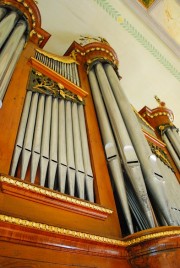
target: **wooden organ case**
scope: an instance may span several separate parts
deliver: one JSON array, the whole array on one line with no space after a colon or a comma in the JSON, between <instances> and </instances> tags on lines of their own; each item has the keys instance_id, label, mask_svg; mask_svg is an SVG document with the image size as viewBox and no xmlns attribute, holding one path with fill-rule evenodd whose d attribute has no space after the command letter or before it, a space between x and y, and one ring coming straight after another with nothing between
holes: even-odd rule
<instances>
[{"instance_id":1,"label":"wooden organ case","mask_svg":"<svg viewBox=\"0 0 180 268\"><path fill-rule=\"evenodd\" d=\"M178 198L179 184L179 138L176 129L171 120L172 112L158 99L159 107L153 110L145 107L138 113L132 109L118 84L119 80L117 71L118 61L116 54L105 39L100 38L83 45L74 42L63 56L54 55L42 49L50 35L41 28L41 18L36 4L30 0L5 0L0 2L0 29L2 38L0 56L1 65L0 70L0 153L0 240L1 247L0 267L155 267L178 267L180 260L180 227L180 210ZM149 158L144 158L143 150ZM159 172L160 165L164 173Z\"/></svg>"}]
</instances>

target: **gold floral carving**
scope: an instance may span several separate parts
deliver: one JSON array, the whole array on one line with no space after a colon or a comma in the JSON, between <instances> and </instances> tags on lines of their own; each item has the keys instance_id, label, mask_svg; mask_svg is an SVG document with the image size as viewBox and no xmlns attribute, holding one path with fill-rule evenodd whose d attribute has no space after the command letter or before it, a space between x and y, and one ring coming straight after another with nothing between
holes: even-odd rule
<instances>
[{"instance_id":1,"label":"gold floral carving","mask_svg":"<svg viewBox=\"0 0 180 268\"><path fill-rule=\"evenodd\" d=\"M39 230L51 232L58 234L74 237L82 239L90 240L96 242L105 243L110 245L123 246L128 247L126 246L131 246L135 244L139 243L153 239L175 235L180 235L180 229L161 232L145 235L131 239L131 238L125 241L121 240L113 239L92 234L76 231L71 230L42 223L34 222L31 221L0 214L0 221L18 225L26 227L34 228Z\"/></svg>"},{"instance_id":2,"label":"gold floral carving","mask_svg":"<svg viewBox=\"0 0 180 268\"><path fill-rule=\"evenodd\" d=\"M62 194L57 192L57 193L52 191L48 189L43 189L33 185L31 185L22 181L18 181L14 179L3 176L0 176L0 182L4 182L9 184L14 185L21 188L47 196L55 198L65 202L67 202L72 204L77 205L91 209L102 212L102 213L111 214L114 212L110 209L105 208L91 203L76 199L69 196L63 195Z\"/></svg>"},{"instance_id":3,"label":"gold floral carving","mask_svg":"<svg viewBox=\"0 0 180 268\"><path fill-rule=\"evenodd\" d=\"M161 148L156 145L155 144L148 141L149 144L152 152L166 165L173 170L169 160L168 157L167 153Z\"/></svg>"}]
</instances>

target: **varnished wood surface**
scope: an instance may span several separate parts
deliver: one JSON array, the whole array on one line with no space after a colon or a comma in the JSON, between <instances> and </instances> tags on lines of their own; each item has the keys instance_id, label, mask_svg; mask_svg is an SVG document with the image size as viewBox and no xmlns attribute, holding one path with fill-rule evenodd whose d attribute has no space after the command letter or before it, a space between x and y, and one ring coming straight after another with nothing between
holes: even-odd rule
<instances>
[{"instance_id":1,"label":"varnished wood surface","mask_svg":"<svg viewBox=\"0 0 180 268\"><path fill-rule=\"evenodd\" d=\"M0 265L7 265L3 267L23 267L29 263L29 267L46 267L57 267L57 265L70 267L103 267L107 268L114 267L118 267L131 268L128 263L126 250L123 248L110 245L78 239L73 238L69 238L55 234L51 234L47 232L35 230L32 228L25 228L10 224L4 223L0 223L0 245L1 249L0 254Z\"/></svg>"}]
</instances>

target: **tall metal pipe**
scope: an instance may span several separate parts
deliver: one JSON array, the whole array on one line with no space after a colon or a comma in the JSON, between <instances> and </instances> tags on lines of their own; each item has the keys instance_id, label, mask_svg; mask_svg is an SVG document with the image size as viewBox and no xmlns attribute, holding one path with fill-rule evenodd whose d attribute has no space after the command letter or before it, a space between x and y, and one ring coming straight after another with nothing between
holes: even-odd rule
<instances>
[{"instance_id":1,"label":"tall metal pipe","mask_svg":"<svg viewBox=\"0 0 180 268\"><path fill-rule=\"evenodd\" d=\"M52 103L52 112L51 123L50 130L51 128L50 135L50 151L49 160L48 179L48 186L51 190L52 189L54 188L55 176L56 176L57 164L58 158L57 160L58 146L58 100L57 98L53 98Z\"/></svg>"},{"instance_id":2,"label":"tall metal pipe","mask_svg":"<svg viewBox=\"0 0 180 268\"><path fill-rule=\"evenodd\" d=\"M21 117L19 128L16 140L16 143L13 156L11 167L10 175L13 176L15 175L16 170L18 163L20 155L22 150L25 133L26 127L27 124L30 107L32 95L32 93L31 91L27 91L27 92L24 105L23 110Z\"/></svg>"},{"instance_id":3,"label":"tall metal pipe","mask_svg":"<svg viewBox=\"0 0 180 268\"><path fill-rule=\"evenodd\" d=\"M60 99L59 102L59 116L58 135L58 170L59 188L60 192L65 193L66 182L67 168L67 162L66 143L66 130L65 111L65 101L62 99Z\"/></svg>"},{"instance_id":4,"label":"tall metal pipe","mask_svg":"<svg viewBox=\"0 0 180 268\"><path fill-rule=\"evenodd\" d=\"M10 12L5 18L4 17L0 23L0 48L1 48L9 35L14 27L15 27L15 25L18 19L18 13L14 11Z\"/></svg>"},{"instance_id":5,"label":"tall metal pipe","mask_svg":"<svg viewBox=\"0 0 180 268\"><path fill-rule=\"evenodd\" d=\"M73 196L75 195L75 171L74 148L73 139L72 120L71 103L70 101L66 101L66 108L65 106L66 114L66 141L67 159L67 163L68 167L67 174L68 183L69 193L72 197Z\"/></svg>"},{"instance_id":6,"label":"tall metal pipe","mask_svg":"<svg viewBox=\"0 0 180 268\"><path fill-rule=\"evenodd\" d=\"M162 135L162 138L166 145L168 150L174 161L179 171L180 171L180 160L177 155L168 138L165 133Z\"/></svg>"},{"instance_id":7,"label":"tall metal pipe","mask_svg":"<svg viewBox=\"0 0 180 268\"><path fill-rule=\"evenodd\" d=\"M38 99L39 93L33 93L32 98L31 105L30 109L29 114L27 125L24 139L22 155L22 160L21 175L21 179L24 179L26 174L26 173L30 158L31 155L33 138L35 125L36 115Z\"/></svg>"},{"instance_id":8,"label":"tall metal pipe","mask_svg":"<svg viewBox=\"0 0 180 268\"><path fill-rule=\"evenodd\" d=\"M45 99L45 95L40 93L39 98L37 110L37 113L35 129L34 133L32 150L31 167L31 182L34 183L36 175L39 162L41 149L42 133L43 125L44 111Z\"/></svg>"},{"instance_id":9,"label":"tall metal pipe","mask_svg":"<svg viewBox=\"0 0 180 268\"><path fill-rule=\"evenodd\" d=\"M134 233L133 226L133 225L129 208L126 193L124 182L123 174L121 169L121 165L119 159L118 153L116 147L114 138L108 118L106 112L104 104L101 96L99 87L94 73L92 69L89 73L89 79L91 87L91 91L92 93L98 119L105 150L106 156L112 175L116 188L118 196L120 200L124 213L125 217L130 233Z\"/></svg>"},{"instance_id":10,"label":"tall metal pipe","mask_svg":"<svg viewBox=\"0 0 180 268\"><path fill-rule=\"evenodd\" d=\"M43 186L44 186L47 172L49 161L49 149L50 143L49 145L50 137L50 130L52 115L51 116L52 108L52 96L46 96L45 107L44 119L43 124L42 142L41 147L40 167L40 185Z\"/></svg>"},{"instance_id":11,"label":"tall metal pipe","mask_svg":"<svg viewBox=\"0 0 180 268\"><path fill-rule=\"evenodd\" d=\"M0 68L0 82L1 82L3 78L11 60L14 53L23 35L26 29L26 24L23 20L19 21L5 45L2 50L0 56L0 63L1 61Z\"/></svg>"},{"instance_id":12,"label":"tall metal pipe","mask_svg":"<svg viewBox=\"0 0 180 268\"><path fill-rule=\"evenodd\" d=\"M89 201L94 202L94 198L93 183L94 179L93 178L93 174L91 165L89 149L87 137L87 133L86 129L84 113L84 108L82 104L78 105L78 111L80 130L81 138L82 150L84 167L85 175L85 183L87 198Z\"/></svg>"},{"instance_id":13,"label":"tall metal pipe","mask_svg":"<svg viewBox=\"0 0 180 268\"><path fill-rule=\"evenodd\" d=\"M73 132L74 150L75 162L76 174L76 178L77 188L78 194L80 198L85 199L85 177L83 161L82 149L81 142L80 130L79 123L78 112L77 107L77 103L72 103L72 116Z\"/></svg>"},{"instance_id":14,"label":"tall metal pipe","mask_svg":"<svg viewBox=\"0 0 180 268\"><path fill-rule=\"evenodd\" d=\"M167 136L171 142L179 158L180 158L180 145L176 138L176 137L170 128L167 128L167 130L165 132Z\"/></svg>"},{"instance_id":15,"label":"tall metal pipe","mask_svg":"<svg viewBox=\"0 0 180 268\"><path fill-rule=\"evenodd\" d=\"M112 126L118 147L125 167L132 184L136 192L140 202L144 210L145 215L146 215L148 220L151 227L154 227L154 222L152 214L149 200L141 171L140 165L137 156L130 139L125 125L113 94L109 83L103 67L101 63L97 63L95 66L96 75L100 86L103 97L107 110Z\"/></svg>"},{"instance_id":16,"label":"tall metal pipe","mask_svg":"<svg viewBox=\"0 0 180 268\"><path fill-rule=\"evenodd\" d=\"M150 148L139 125L136 117L129 102L122 89L120 85L118 77L113 68L110 64L106 64L104 67L110 84L118 105L123 117L130 136L136 151L141 164L145 180L149 190L156 201L156 202L163 214L165 218L169 225L174 225L174 223L170 211L168 207L168 202L164 187L164 181L160 171L158 168L156 161L154 161Z\"/></svg>"},{"instance_id":17,"label":"tall metal pipe","mask_svg":"<svg viewBox=\"0 0 180 268\"><path fill-rule=\"evenodd\" d=\"M0 84L0 109L2 106L2 104L5 93L11 78L17 62L22 51L26 40L25 41L25 37L23 36L20 41L18 47L17 47L11 60L7 70L1 83Z\"/></svg>"}]
</instances>

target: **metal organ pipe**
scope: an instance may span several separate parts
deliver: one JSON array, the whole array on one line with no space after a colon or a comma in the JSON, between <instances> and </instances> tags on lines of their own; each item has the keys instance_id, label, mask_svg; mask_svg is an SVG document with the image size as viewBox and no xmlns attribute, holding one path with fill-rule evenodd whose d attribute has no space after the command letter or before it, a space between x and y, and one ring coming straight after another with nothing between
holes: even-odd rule
<instances>
[{"instance_id":1,"label":"metal organ pipe","mask_svg":"<svg viewBox=\"0 0 180 268\"><path fill-rule=\"evenodd\" d=\"M113 92L127 127L128 131L141 164L145 180L149 190L158 205L158 206L169 225L174 225L174 223L168 205L168 199L164 187L164 182L163 177L156 163L153 159L152 153L148 144L140 128L136 117L120 85L119 80L113 68L110 64L105 64L104 68L106 73Z\"/></svg>"},{"instance_id":2,"label":"metal organ pipe","mask_svg":"<svg viewBox=\"0 0 180 268\"><path fill-rule=\"evenodd\" d=\"M37 112L36 122L34 134L32 150L31 167L31 182L34 183L38 166L39 162L41 149L42 131L44 114L45 96L46 95L40 94L38 103Z\"/></svg>"},{"instance_id":3,"label":"metal organ pipe","mask_svg":"<svg viewBox=\"0 0 180 268\"><path fill-rule=\"evenodd\" d=\"M50 130L50 154L48 176L48 186L50 189L54 189L54 185L57 168L57 164L58 158L57 159L58 149L58 100L57 98L53 98L52 103L52 113Z\"/></svg>"},{"instance_id":4,"label":"metal organ pipe","mask_svg":"<svg viewBox=\"0 0 180 268\"><path fill-rule=\"evenodd\" d=\"M22 51L26 40L24 36L23 36L20 41L18 47L17 47L11 60L7 70L2 81L2 83L0 83L0 107L2 106L2 102L8 85L12 75L15 68L15 66L20 55Z\"/></svg>"},{"instance_id":5,"label":"metal organ pipe","mask_svg":"<svg viewBox=\"0 0 180 268\"><path fill-rule=\"evenodd\" d=\"M26 98L22 114L22 117L19 129L11 167L11 175L14 176L20 171L22 180L28 175L28 167L30 171L30 178L32 183L37 182L36 178L40 177L40 181L40 185L51 189L58 190L63 193L74 196L94 202L93 177L89 152L86 128L83 103L79 103L77 96L71 97L73 93L67 93L68 89L61 95L61 91L58 91L58 97L45 92L45 94L35 91L39 87L35 87L30 83L28 89L33 91L27 91ZM79 85L80 83L76 63L65 63L49 57L37 50L35 55L36 59L40 61L53 70L65 75L66 78ZM40 170L40 176L38 174L38 166ZM57 85L53 84L56 90ZM37 79L41 79L40 75Z\"/></svg>"},{"instance_id":6,"label":"metal organ pipe","mask_svg":"<svg viewBox=\"0 0 180 268\"><path fill-rule=\"evenodd\" d=\"M23 21L19 21L13 32L7 42L0 55L0 63L1 61L0 70L0 81L1 81L8 66L10 62L11 58L15 51L20 40L26 29L26 23Z\"/></svg>"},{"instance_id":7,"label":"metal organ pipe","mask_svg":"<svg viewBox=\"0 0 180 268\"><path fill-rule=\"evenodd\" d=\"M92 93L98 119L100 127L106 155L107 161L112 174L112 177L114 181L118 195L119 198L123 209L126 220L130 233L134 233L133 226L133 225L129 208L126 193L121 165L114 138L108 118L106 112L105 108L100 92L99 86L95 75L93 70L90 70L88 75L91 87L91 91Z\"/></svg>"},{"instance_id":8,"label":"metal organ pipe","mask_svg":"<svg viewBox=\"0 0 180 268\"><path fill-rule=\"evenodd\" d=\"M14 151L13 157L10 174L11 176L15 176L15 174L19 159L22 149L23 145L24 137L26 129L27 122L28 120L28 116L30 108L31 100L32 96L32 92L30 91L28 91L26 95L26 97L24 105L23 112L21 118L19 129L17 136L16 143Z\"/></svg>"},{"instance_id":9,"label":"metal organ pipe","mask_svg":"<svg viewBox=\"0 0 180 268\"><path fill-rule=\"evenodd\" d=\"M6 89L8 85L12 74L16 63L23 48L23 46L25 42L23 36L27 28L27 26L26 22L22 19L21 18L18 22L19 15L15 11L11 11L8 15L3 18L2 19L0 23L0 48L2 48L2 50L0 54L0 108L2 105L2 100L5 94ZM4 13L4 9L1 9L0 17L1 15L2 17Z\"/></svg>"},{"instance_id":10,"label":"metal organ pipe","mask_svg":"<svg viewBox=\"0 0 180 268\"><path fill-rule=\"evenodd\" d=\"M59 99L59 118L58 143L58 172L59 184L59 188L60 192L65 193L66 178L67 170L67 162L66 143L66 132L65 107L65 102L62 98L60 101Z\"/></svg>"},{"instance_id":11,"label":"metal organ pipe","mask_svg":"<svg viewBox=\"0 0 180 268\"><path fill-rule=\"evenodd\" d=\"M30 110L29 113L28 120L27 124L26 129L23 146L22 157L22 164L21 175L21 179L24 179L26 174L27 169L29 162L31 154L33 138L35 125L36 114L38 99L38 93L34 93L32 97Z\"/></svg>"},{"instance_id":12,"label":"metal organ pipe","mask_svg":"<svg viewBox=\"0 0 180 268\"><path fill-rule=\"evenodd\" d=\"M7 38L10 34L16 23L18 19L18 15L17 12L11 11L13 12L11 12L4 18L3 19L0 23L0 48L2 47Z\"/></svg>"},{"instance_id":13,"label":"metal organ pipe","mask_svg":"<svg viewBox=\"0 0 180 268\"><path fill-rule=\"evenodd\" d=\"M173 146L179 158L180 158L180 147L179 140L177 140L177 136L175 136L174 131L173 133L172 129L168 128L167 129L165 132L165 133L169 139Z\"/></svg>"},{"instance_id":14,"label":"metal organ pipe","mask_svg":"<svg viewBox=\"0 0 180 268\"><path fill-rule=\"evenodd\" d=\"M45 181L48 167L49 161L49 150L50 132L51 121L52 101L52 96L46 96L45 106L44 113L43 129L42 134L42 138L40 160L40 184L41 186L45 186Z\"/></svg>"},{"instance_id":15,"label":"metal organ pipe","mask_svg":"<svg viewBox=\"0 0 180 268\"><path fill-rule=\"evenodd\" d=\"M87 136L85 121L84 113L84 109L83 105L78 105L78 112L80 128L81 139L82 147L83 161L84 165L85 179L85 187L88 201L94 202L94 198L93 183L93 174L91 166L90 156L88 143Z\"/></svg>"},{"instance_id":16,"label":"metal organ pipe","mask_svg":"<svg viewBox=\"0 0 180 268\"><path fill-rule=\"evenodd\" d=\"M162 135L162 138L166 145L176 165L179 171L180 171L180 160L177 155L168 138L165 133Z\"/></svg>"},{"instance_id":17,"label":"metal organ pipe","mask_svg":"<svg viewBox=\"0 0 180 268\"><path fill-rule=\"evenodd\" d=\"M136 191L137 195L142 206L145 214L148 220L151 227L154 227L154 222L150 206L150 204L143 178L139 162L137 156L130 139L119 109L113 94L105 72L103 67L101 63L97 63L94 68L95 68L95 72L101 89L102 94L106 107L112 126L118 147L122 157L124 165L135 191Z\"/></svg>"},{"instance_id":18,"label":"metal organ pipe","mask_svg":"<svg viewBox=\"0 0 180 268\"><path fill-rule=\"evenodd\" d=\"M72 196L76 195L75 194L75 169L74 150L73 136L72 123L72 116L71 107L71 103L72 102L68 101L66 103L66 138L67 158L68 171L67 169L68 180L69 194Z\"/></svg>"}]
</instances>

